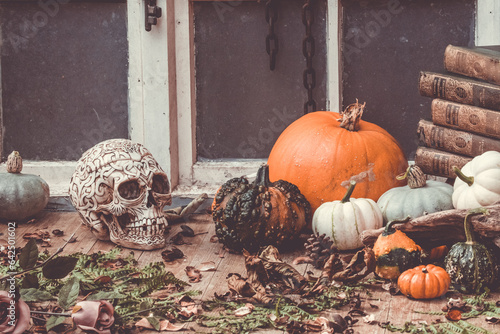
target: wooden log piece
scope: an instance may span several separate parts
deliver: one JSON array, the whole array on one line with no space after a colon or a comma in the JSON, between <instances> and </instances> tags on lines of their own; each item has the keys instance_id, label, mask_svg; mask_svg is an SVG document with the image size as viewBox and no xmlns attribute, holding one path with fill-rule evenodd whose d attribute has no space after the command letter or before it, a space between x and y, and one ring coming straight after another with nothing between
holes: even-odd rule
<instances>
[{"instance_id":1,"label":"wooden log piece","mask_svg":"<svg viewBox=\"0 0 500 334\"><path fill-rule=\"evenodd\" d=\"M469 210L463 209L453 209L429 214L394 225L395 228L405 233L416 242L423 247L432 247L444 244L448 244L460 241L464 241L465 237L463 225L465 216ZM490 242L500 248L500 202L484 208L488 209L486 214L475 214L470 216L470 221L474 230L474 234L478 239ZM370 229L361 233L361 240L365 246L369 246L373 244L384 229Z\"/></svg>"}]
</instances>

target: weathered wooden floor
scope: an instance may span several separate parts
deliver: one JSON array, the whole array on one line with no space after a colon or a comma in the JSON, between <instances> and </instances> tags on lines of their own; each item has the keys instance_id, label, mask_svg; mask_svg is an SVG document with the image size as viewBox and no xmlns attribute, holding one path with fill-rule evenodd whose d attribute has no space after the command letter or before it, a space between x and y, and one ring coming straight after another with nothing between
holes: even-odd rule
<instances>
[{"instance_id":1,"label":"weathered wooden floor","mask_svg":"<svg viewBox=\"0 0 500 334\"><path fill-rule=\"evenodd\" d=\"M204 233L188 239L193 244L176 246L184 252L185 258L176 262L166 265L167 270L171 271L177 278L188 281L184 269L188 266L200 267L203 262L212 261L216 263L216 271L203 272L203 277L199 283L193 283L190 288L203 291L199 299L207 299L212 297L214 293L223 294L227 291L226 277L228 273L239 273L245 276L243 256L227 253L221 258L221 244L210 242L210 238L214 235L214 227L210 216L205 213L191 215L186 222L196 233ZM67 244L63 254L78 252L91 253L99 251L108 251L116 246L110 242L97 241L86 226L82 225L79 215L74 212L44 212L34 223L20 225L16 231L17 246L23 247L27 241L22 238L25 233L43 229L50 231L57 229L63 230L66 234L61 237L53 237L47 250L52 253L63 244L65 239L75 231L76 242ZM414 311L439 311L446 302L446 298L427 301L415 301L400 295L392 296L384 289L366 292L361 297L367 299L374 307L366 307L365 311L373 315L374 319L380 322L390 321L392 324L401 326L407 321L417 322L424 321L431 323L439 319L445 321L444 316L434 316L417 313ZM151 262L161 261L161 250L156 251L134 251L136 258L141 266ZM370 325L360 318L353 328L357 333L390 333L377 325ZM500 324L495 325L485 323L484 318L470 319L469 322L480 326L494 333L500 333ZM296 252L282 255L285 262L291 263L294 258L302 253L302 246ZM309 270L315 271L306 264L294 266L300 271L304 273ZM0 223L0 239L5 239L7 226ZM168 236L174 236L180 229L180 224L173 226ZM347 314L348 306L343 309L333 311L334 313ZM194 324L190 328L195 328L200 331L211 332ZM281 333L274 330L262 330L258 333ZM492 300L500 300L500 293L492 295Z\"/></svg>"}]
</instances>

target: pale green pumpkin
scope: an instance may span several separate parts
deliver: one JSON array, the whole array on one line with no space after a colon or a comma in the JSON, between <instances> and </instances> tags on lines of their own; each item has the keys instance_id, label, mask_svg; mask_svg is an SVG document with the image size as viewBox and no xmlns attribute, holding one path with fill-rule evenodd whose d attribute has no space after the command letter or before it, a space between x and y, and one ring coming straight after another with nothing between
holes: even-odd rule
<instances>
[{"instance_id":1,"label":"pale green pumpkin","mask_svg":"<svg viewBox=\"0 0 500 334\"><path fill-rule=\"evenodd\" d=\"M445 210L453 209L452 195L453 193L453 187L447 183L431 180L427 180L424 174L418 166L414 165L409 167L405 173L397 178L402 179L406 177L409 183L405 186L393 188L385 192L379 199L377 203L382 212L385 222L403 219L407 217L416 218L425 214L437 212Z\"/></svg>"},{"instance_id":2,"label":"pale green pumpkin","mask_svg":"<svg viewBox=\"0 0 500 334\"><path fill-rule=\"evenodd\" d=\"M22 167L22 160L18 152L14 151L9 156L6 164L7 168L7 173L0 173L0 220L20 221L33 216L43 210L47 204L50 196L50 192L48 184L41 178L35 175L21 173Z\"/></svg>"}]
</instances>

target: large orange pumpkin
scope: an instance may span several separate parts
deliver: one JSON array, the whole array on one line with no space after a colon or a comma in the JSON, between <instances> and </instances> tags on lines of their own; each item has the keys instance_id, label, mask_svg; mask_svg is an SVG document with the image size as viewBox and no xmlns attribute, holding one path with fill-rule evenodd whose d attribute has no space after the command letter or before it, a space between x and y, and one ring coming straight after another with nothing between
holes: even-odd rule
<instances>
[{"instance_id":1,"label":"large orange pumpkin","mask_svg":"<svg viewBox=\"0 0 500 334\"><path fill-rule=\"evenodd\" d=\"M365 105L357 102L347 107L345 111L341 114L334 112L320 111L304 115L286 128L277 140L268 159L271 181L282 179L295 184L310 203L314 211L323 203L341 199L352 180L356 181L357 185L352 197L359 198L370 198L376 201L385 192L394 187L404 185L404 181L397 181L396 176L404 172L408 166L407 160L397 141L386 131L375 124L361 120L362 115Z\"/></svg>"}]
</instances>

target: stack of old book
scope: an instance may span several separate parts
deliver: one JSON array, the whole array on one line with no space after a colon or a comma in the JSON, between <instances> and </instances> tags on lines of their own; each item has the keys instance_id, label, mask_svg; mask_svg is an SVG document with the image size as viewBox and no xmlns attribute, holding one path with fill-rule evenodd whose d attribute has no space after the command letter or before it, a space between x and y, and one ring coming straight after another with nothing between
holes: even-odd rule
<instances>
[{"instance_id":1,"label":"stack of old book","mask_svg":"<svg viewBox=\"0 0 500 334\"><path fill-rule=\"evenodd\" d=\"M470 48L450 45L445 49L444 60L444 66L447 73L421 72L419 80L420 95L433 98L431 106L432 116L432 121L420 120L417 131L419 142L415 157L415 163L420 166L426 174L451 178L456 177L451 167L456 166L460 168L474 157L490 150L500 151L500 46L476 47Z\"/></svg>"}]
</instances>

